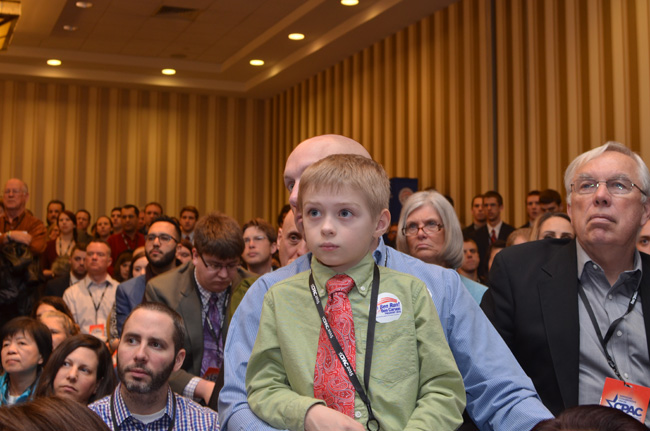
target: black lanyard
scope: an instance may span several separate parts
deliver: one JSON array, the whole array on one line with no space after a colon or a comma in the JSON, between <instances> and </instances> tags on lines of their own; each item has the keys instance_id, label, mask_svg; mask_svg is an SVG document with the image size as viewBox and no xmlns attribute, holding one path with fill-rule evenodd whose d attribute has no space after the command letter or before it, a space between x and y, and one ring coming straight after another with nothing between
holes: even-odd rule
<instances>
[{"instance_id":1,"label":"black lanyard","mask_svg":"<svg viewBox=\"0 0 650 431\"><path fill-rule=\"evenodd\" d=\"M105 284L102 295L98 304L96 304L94 299L90 290L90 286L88 285L87 284L87 289L93 305L95 312L95 324L99 323L98 322L98 311L101 306L102 303L106 292L107 291L110 284L107 280ZM100 286L100 283L96 285Z\"/></svg>"},{"instance_id":2,"label":"black lanyard","mask_svg":"<svg viewBox=\"0 0 650 431\"><path fill-rule=\"evenodd\" d=\"M371 297L371 301L368 322L365 359L364 366L364 377L365 391L361 385L356 374L336 337L331 329L324 312L318 291L314 282L313 276L310 272L310 288L314 302L320 316L324 329L335 352L347 374L350 381L366 406L369 418L366 424L366 429L370 431L379 431L381 426L373 413L370 401L367 395L370 377L370 372L372 359L377 307L379 284L379 269L375 263L374 267ZM371 430L371 423L377 427L373 426Z\"/></svg>"},{"instance_id":3,"label":"black lanyard","mask_svg":"<svg viewBox=\"0 0 650 431\"><path fill-rule=\"evenodd\" d=\"M599 341L603 349L608 364L612 369L618 378L624 383L626 382L621 375L615 362L607 350L607 344L611 338L614 332L622 320L633 310L638 298L639 288L636 289L630 299L627 311L620 317L613 322L611 324L604 338L603 337L596 319L595 315L588 299L580 282L578 284L578 291L581 298L592 323Z\"/></svg>"},{"instance_id":4,"label":"black lanyard","mask_svg":"<svg viewBox=\"0 0 650 431\"><path fill-rule=\"evenodd\" d=\"M114 403L115 405L115 392L120 389L118 387L111 395L110 403L111 417L113 425L113 431L119 431L120 427L117 421L116 417ZM171 392L172 398L172 410L171 421L168 427L167 431L171 431L174 428L176 415L176 397L173 391Z\"/></svg>"}]
</instances>

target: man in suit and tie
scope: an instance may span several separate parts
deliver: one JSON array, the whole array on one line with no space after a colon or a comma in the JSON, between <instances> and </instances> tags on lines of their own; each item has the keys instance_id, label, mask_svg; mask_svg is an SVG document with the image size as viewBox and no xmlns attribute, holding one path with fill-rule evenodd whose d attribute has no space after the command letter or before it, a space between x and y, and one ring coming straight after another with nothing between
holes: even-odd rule
<instances>
[{"instance_id":1,"label":"man in suit and tie","mask_svg":"<svg viewBox=\"0 0 650 431\"><path fill-rule=\"evenodd\" d=\"M488 191L483 196L483 207L487 220L487 224L475 231L474 238L478 248L480 258L479 277L487 276L489 256L488 252L491 244L498 240L506 241L508 237L516 228L504 222L501 217L501 213L503 210L503 198L497 191Z\"/></svg>"},{"instance_id":2,"label":"man in suit and tie","mask_svg":"<svg viewBox=\"0 0 650 431\"><path fill-rule=\"evenodd\" d=\"M236 308L255 278L239 266L240 257L244 250L244 242L241 229L235 220L223 214L211 213L198 220L194 232L193 257L191 262L152 279L146 284L145 300L165 303L183 317L186 334L184 347L187 353L181 369L172 375L170 383L174 391L190 398L202 399L205 403L215 408L219 391L223 384L223 348L230 320Z\"/></svg>"},{"instance_id":3,"label":"man in suit and tie","mask_svg":"<svg viewBox=\"0 0 650 431\"><path fill-rule=\"evenodd\" d=\"M646 387L650 386L649 334L650 326L650 257L637 251L635 245L640 229L650 217L650 172L641 158L623 145L615 142L609 143L578 156L567 168L564 179L567 196L567 210L576 233L575 240L541 240L506 249L497 255L490 274L490 289L483 298L482 307L533 382L544 404L556 415L572 405L599 404L607 377Z\"/></svg>"},{"instance_id":4,"label":"man in suit and tie","mask_svg":"<svg viewBox=\"0 0 650 431\"><path fill-rule=\"evenodd\" d=\"M182 239L185 239L191 242L193 241L195 227L196 223L199 218L199 212L197 208L193 206L186 206L181 209L180 214L180 224L182 232Z\"/></svg>"}]
</instances>

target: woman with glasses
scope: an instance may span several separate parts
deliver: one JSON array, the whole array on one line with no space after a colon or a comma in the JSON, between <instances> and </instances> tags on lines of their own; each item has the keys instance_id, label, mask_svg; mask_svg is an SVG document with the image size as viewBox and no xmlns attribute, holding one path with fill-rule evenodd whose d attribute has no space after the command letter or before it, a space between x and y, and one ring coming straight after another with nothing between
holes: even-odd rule
<instances>
[{"instance_id":1,"label":"woman with glasses","mask_svg":"<svg viewBox=\"0 0 650 431\"><path fill-rule=\"evenodd\" d=\"M404 204L398 224L397 249L425 262L457 270L463 263L463 237L459 222L454 209L444 196L435 191L420 191L410 196ZM488 288L465 277L461 276L463 283L478 303Z\"/></svg>"}]
</instances>

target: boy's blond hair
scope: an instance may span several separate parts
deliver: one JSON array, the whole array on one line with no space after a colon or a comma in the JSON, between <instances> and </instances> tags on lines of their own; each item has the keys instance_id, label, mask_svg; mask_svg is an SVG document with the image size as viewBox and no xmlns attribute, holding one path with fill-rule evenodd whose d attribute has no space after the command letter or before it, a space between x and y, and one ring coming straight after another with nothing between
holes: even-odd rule
<instances>
[{"instance_id":1,"label":"boy's blond hair","mask_svg":"<svg viewBox=\"0 0 650 431\"><path fill-rule=\"evenodd\" d=\"M361 193L364 197L372 216L377 217L381 214L382 210L387 209L390 197L390 183L387 175L382 166L371 159L362 156L350 154L335 154L327 157L309 166L302 174L300 180L297 205L299 211L302 211L303 200L307 194L316 190L329 190L336 193L346 189L350 189Z\"/></svg>"}]
</instances>

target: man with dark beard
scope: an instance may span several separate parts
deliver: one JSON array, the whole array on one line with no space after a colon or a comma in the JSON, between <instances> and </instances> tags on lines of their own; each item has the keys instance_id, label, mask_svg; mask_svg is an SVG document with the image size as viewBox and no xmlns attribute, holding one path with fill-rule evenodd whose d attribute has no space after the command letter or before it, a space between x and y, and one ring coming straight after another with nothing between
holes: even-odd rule
<instances>
[{"instance_id":1,"label":"man with dark beard","mask_svg":"<svg viewBox=\"0 0 650 431\"><path fill-rule=\"evenodd\" d=\"M137 306L126 320L117 355L117 371L121 382L112 394L88 406L114 431L123 431L147 429L202 430L219 430L218 417L217 413L171 391L168 381L171 373L179 369L185 359L184 340L184 326L181 316L162 303L144 303Z\"/></svg>"},{"instance_id":2,"label":"man with dark beard","mask_svg":"<svg viewBox=\"0 0 650 431\"><path fill-rule=\"evenodd\" d=\"M145 252L148 262L145 274L131 279L119 285L116 294L116 317L118 334L121 334L124 321L134 307L142 302L144 295L146 283L152 278L176 267L177 263L175 258L176 250L181 237L180 227L175 220L167 216L159 216L152 223L145 238Z\"/></svg>"}]
</instances>

